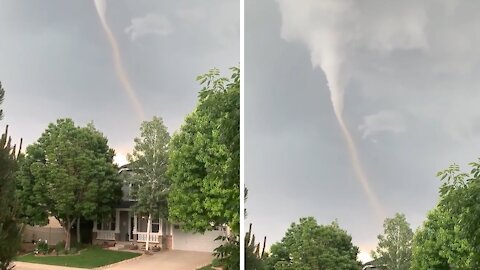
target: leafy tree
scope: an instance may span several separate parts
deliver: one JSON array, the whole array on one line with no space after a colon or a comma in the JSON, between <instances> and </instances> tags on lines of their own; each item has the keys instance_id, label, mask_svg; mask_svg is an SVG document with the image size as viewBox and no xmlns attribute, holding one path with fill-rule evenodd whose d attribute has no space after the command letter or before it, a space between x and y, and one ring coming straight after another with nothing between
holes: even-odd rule
<instances>
[{"instance_id":1,"label":"leafy tree","mask_svg":"<svg viewBox=\"0 0 480 270\"><path fill-rule=\"evenodd\" d=\"M440 206L445 208L452 217L458 217L459 223L455 228L460 238L465 239L474 250L471 256L471 261L470 265L471 269L480 269L480 195L480 165L479 161L470 163L471 169L469 173L461 173L459 166L454 164L447 169L438 173L443 183L440 189Z\"/></svg>"},{"instance_id":2,"label":"leafy tree","mask_svg":"<svg viewBox=\"0 0 480 270\"><path fill-rule=\"evenodd\" d=\"M22 164L18 176L18 194L22 203L25 220L31 224L45 224L47 215L55 216L65 230L65 249L69 251L71 238L70 230L81 217L92 220L99 219L105 216L111 215L113 207L121 198L121 183L117 177L117 168L113 163L114 150L108 147L106 138L90 124L85 127L77 127L71 119L59 119L55 124L51 123L38 141L27 148L25 160Z\"/></svg>"},{"instance_id":3,"label":"leafy tree","mask_svg":"<svg viewBox=\"0 0 480 270\"><path fill-rule=\"evenodd\" d=\"M411 269L415 270L444 269L473 269L472 264L474 254L474 250L466 239L460 234L461 222L457 216L452 216L442 206L438 206L429 213L427 218L422 227L417 230L414 236L412 251L412 265Z\"/></svg>"},{"instance_id":4,"label":"leafy tree","mask_svg":"<svg viewBox=\"0 0 480 270\"><path fill-rule=\"evenodd\" d=\"M384 223L384 235L379 235L378 238L379 242L376 251L372 252L372 257L376 260L377 264L384 266L388 269L397 270L406 270L410 268L411 260L413 232L409 224L406 219L404 214L397 213L393 218L387 218Z\"/></svg>"},{"instance_id":5,"label":"leafy tree","mask_svg":"<svg viewBox=\"0 0 480 270\"><path fill-rule=\"evenodd\" d=\"M271 254L267 261L266 269L285 270L291 270L295 269L308 270L313 269L317 270L356 269L360 269L360 264L357 260L358 248L351 243L352 238L345 230L341 229L337 223L333 222L329 225L318 225L316 221L313 217L301 218L298 224L292 223L282 240L271 247Z\"/></svg>"},{"instance_id":6,"label":"leafy tree","mask_svg":"<svg viewBox=\"0 0 480 270\"><path fill-rule=\"evenodd\" d=\"M260 251L261 246L259 242L258 245L255 241L255 236L252 232L252 225L250 222L249 230L245 236L245 250L244 254L245 258L245 269L250 270L261 270L265 269L264 260L267 256L265 252L266 244L266 237L264 237L263 248L261 252Z\"/></svg>"},{"instance_id":7,"label":"leafy tree","mask_svg":"<svg viewBox=\"0 0 480 270\"><path fill-rule=\"evenodd\" d=\"M221 240L222 244L215 248L214 253L216 259L214 260L216 265L221 267L224 270L232 270L239 269L240 263L240 246L239 237L233 233L229 235L223 235L219 236L216 240Z\"/></svg>"},{"instance_id":8,"label":"leafy tree","mask_svg":"<svg viewBox=\"0 0 480 270\"><path fill-rule=\"evenodd\" d=\"M187 117L179 132L173 136L170 147L170 153L169 173L172 183L169 199L169 215L172 220L182 223L184 228L191 231L203 232L212 228L212 225L219 225L228 224L234 232L239 232L240 206L240 127L240 111L239 80L240 72L238 68L232 68L231 80L219 77L219 71L215 68L208 73L197 78L204 87L199 94L199 101L195 110Z\"/></svg>"},{"instance_id":9,"label":"leafy tree","mask_svg":"<svg viewBox=\"0 0 480 270\"><path fill-rule=\"evenodd\" d=\"M472 170L468 173L462 173L459 166L454 164L437 174L443 183L440 189L440 200L437 206L428 216L427 220L424 224L417 232L414 239L413 260L412 269L478 269L480 261L480 253L474 248L479 246L480 240L478 233L480 230L479 219L480 211L477 205L480 205L480 199L478 196L480 189L479 181L480 175L480 167L479 163L474 162L470 163Z\"/></svg>"},{"instance_id":10,"label":"leafy tree","mask_svg":"<svg viewBox=\"0 0 480 270\"><path fill-rule=\"evenodd\" d=\"M16 256L20 246L22 227L19 223L18 214L18 207L17 200L15 196L15 191L16 187L14 173L17 168L17 160L20 154L20 150L16 156L16 147L11 145L11 139L8 135L8 125L5 132L0 139L0 270L14 269L11 263L12 259ZM5 92L0 83L0 105L3 101ZM0 120L3 116L3 111L0 109Z\"/></svg>"},{"instance_id":11,"label":"leafy tree","mask_svg":"<svg viewBox=\"0 0 480 270\"><path fill-rule=\"evenodd\" d=\"M150 233L152 214L154 218L168 218L167 205L167 196L169 189L169 181L166 175L168 160L168 144L170 140L170 136L161 118L155 117L150 121L146 121L142 123L140 128L141 136L134 139L135 144L133 154L128 156L130 167L136 175L131 178L132 190L131 194L137 201L135 207L136 211L142 213L148 213L149 215L147 230L147 238L146 249L148 250L149 245L148 241Z\"/></svg>"},{"instance_id":12,"label":"leafy tree","mask_svg":"<svg viewBox=\"0 0 480 270\"><path fill-rule=\"evenodd\" d=\"M233 233L234 243L239 243L240 205L240 70L233 67L230 79L219 76L219 72L216 68L196 79L204 86L199 94L199 100L195 110L187 116L179 132L174 135L170 144L168 173L172 183L168 199L170 220L182 223L184 229L188 231L203 232L219 225L228 225ZM239 245L235 252L239 254ZM229 253L219 252L225 256Z\"/></svg>"}]
</instances>

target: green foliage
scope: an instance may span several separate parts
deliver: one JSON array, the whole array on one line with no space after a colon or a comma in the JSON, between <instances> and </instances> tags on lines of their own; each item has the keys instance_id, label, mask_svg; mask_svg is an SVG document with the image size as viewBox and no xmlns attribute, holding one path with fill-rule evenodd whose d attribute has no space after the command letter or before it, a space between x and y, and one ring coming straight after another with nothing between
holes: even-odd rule
<instances>
[{"instance_id":1,"label":"green foliage","mask_svg":"<svg viewBox=\"0 0 480 270\"><path fill-rule=\"evenodd\" d=\"M447 169L438 173L438 177L440 177L443 183L440 189L440 199L439 206L444 208L450 217L457 217L459 225L455 227L456 232L459 237L468 241L468 245L475 249L471 257L471 262L470 266L475 269L480 268L480 190L480 163L476 162L470 163L471 169L469 173L461 173L459 166L454 164Z\"/></svg>"},{"instance_id":2,"label":"green foliage","mask_svg":"<svg viewBox=\"0 0 480 270\"><path fill-rule=\"evenodd\" d=\"M172 182L169 198L169 219L175 222L181 222L186 230L201 232L211 229L213 225L219 225L228 224L238 238L239 232L240 210L240 91L240 70L232 67L232 74L230 79L219 77L219 71L215 68L208 73L197 78L204 87L199 94L199 101L195 110L187 117L179 132L173 136L170 146L168 173Z\"/></svg>"},{"instance_id":3,"label":"green foliage","mask_svg":"<svg viewBox=\"0 0 480 270\"><path fill-rule=\"evenodd\" d=\"M134 177L129 178L132 185L131 196L137 200L135 207L137 212L149 213L156 217L166 218L168 216L167 207L167 196L170 184L166 174L168 162L168 145L170 140L170 136L161 118L157 117L153 117L152 121L146 121L142 123L140 128L141 136L134 139L135 144L133 154L127 157L130 163L129 167L134 173Z\"/></svg>"},{"instance_id":4,"label":"green foliage","mask_svg":"<svg viewBox=\"0 0 480 270\"><path fill-rule=\"evenodd\" d=\"M41 240L36 243L36 247L34 253L37 254L44 254L42 255L48 254L49 248L49 247L46 241L43 241Z\"/></svg>"},{"instance_id":5,"label":"green foliage","mask_svg":"<svg viewBox=\"0 0 480 270\"><path fill-rule=\"evenodd\" d=\"M386 266L387 269L398 270L409 270L411 262L413 232L404 214L397 213L394 217L385 219L384 226L384 234L378 236L378 244L376 251L372 252L372 256L379 266Z\"/></svg>"},{"instance_id":6,"label":"green foliage","mask_svg":"<svg viewBox=\"0 0 480 270\"><path fill-rule=\"evenodd\" d=\"M474 248L480 246L480 237L478 233L480 230L480 207L480 198L478 195L480 191L480 186L479 182L480 174L480 164L475 162L470 164L472 167L470 173L462 173L458 165L454 164L437 174L443 183L440 189L440 200L436 208L430 212L423 226L416 232L414 240L412 269L478 269L480 264L480 253Z\"/></svg>"},{"instance_id":7,"label":"green foliage","mask_svg":"<svg viewBox=\"0 0 480 270\"><path fill-rule=\"evenodd\" d=\"M65 243L65 241L62 241L58 242L55 246L55 250L57 253L58 254L64 251Z\"/></svg>"},{"instance_id":8,"label":"green foliage","mask_svg":"<svg viewBox=\"0 0 480 270\"><path fill-rule=\"evenodd\" d=\"M66 231L66 251L70 246L70 229L75 223L79 217L94 220L111 213L113 206L121 199L121 183L117 176L117 168L113 163L114 151L108 147L106 138L90 124L85 127L77 127L71 119L59 119L55 124L51 123L38 141L27 148L25 159L22 163L18 176L18 195L22 203L25 221L31 224L45 224L48 215L54 215Z\"/></svg>"},{"instance_id":9,"label":"green foliage","mask_svg":"<svg viewBox=\"0 0 480 270\"><path fill-rule=\"evenodd\" d=\"M234 270L239 269L240 261L240 243L238 237L233 234L228 236L220 236L215 240L221 240L223 243L214 250L214 255L216 256L216 260L215 264L221 266L225 270Z\"/></svg>"},{"instance_id":10,"label":"green foliage","mask_svg":"<svg viewBox=\"0 0 480 270\"><path fill-rule=\"evenodd\" d=\"M346 270L353 269L357 270L360 269L360 264L357 260L358 248L352 244L350 235L344 230L335 222L329 225L318 225L316 221L313 217L301 218L298 224L292 223L282 240L271 247L271 255L266 262L266 269L285 270L291 270L295 269L308 270L312 269L321 270L331 270L342 269Z\"/></svg>"},{"instance_id":11,"label":"green foliage","mask_svg":"<svg viewBox=\"0 0 480 270\"><path fill-rule=\"evenodd\" d=\"M456 216L451 216L442 206L438 206L429 213L427 218L422 227L417 230L415 234L413 244L412 265L411 269L417 270L440 269L472 269L474 250L469 243L460 233L461 224L460 219Z\"/></svg>"},{"instance_id":12,"label":"green foliage","mask_svg":"<svg viewBox=\"0 0 480 270\"><path fill-rule=\"evenodd\" d=\"M21 154L16 155L16 147L11 145L11 139L8 135L8 125L5 132L5 133L1 135L0 140L0 269L3 270L10 269L12 260L16 255L20 247L22 227L19 223L18 216L18 204L15 195L16 186L14 174L18 167L17 160ZM5 92L0 83L0 105L3 101ZM0 120L3 116L3 111L0 109Z\"/></svg>"},{"instance_id":13,"label":"green foliage","mask_svg":"<svg viewBox=\"0 0 480 270\"><path fill-rule=\"evenodd\" d=\"M221 267L226 270L232 269L238 269L240 262L240 245L239 238L233 235L228 236L221 236L216 239L224 241L221 245L214 250L214 255L216 256L215 265ZM246 233L244 241L245 241L245 269L252 270L261 270L265 269L264 262L264 251L260 252L260 243L256 244L255 240L255 236L251 233L251 223L249 231ZM263 250L265 247L265 242L264 244Z\"/></svg>"},{"instance_id":14,"label":"green foliage","mask_svg":"<svg viewBox=\"0 0 480 270\"><path fill-rule=\"evenodd\" d=\"M245 254L244 252L245 260L245 269L252 270L261 270L265 269L264 260L266 257L265 251L264 253L266 242L266 236L264 239L263 248L261 252L260 251L261 246L259 242L258 245L255 241L255 236L252 232L252 225L250 222L249 230L245 236Z\"/></svg>"}]
</instances>

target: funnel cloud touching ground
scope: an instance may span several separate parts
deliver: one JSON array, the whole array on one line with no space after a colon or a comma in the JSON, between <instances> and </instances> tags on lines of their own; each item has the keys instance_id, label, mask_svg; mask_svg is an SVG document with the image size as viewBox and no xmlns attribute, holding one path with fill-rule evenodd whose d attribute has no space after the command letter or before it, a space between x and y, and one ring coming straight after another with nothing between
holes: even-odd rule
<instances>
[{"instance_id":1,"label":"funnel cloud touching ground","mask_svg":"<svg viewBox=\"0 0 480 270\"><path fill-rule=\"evenodd\" d=\"M270 243L280 240L290 223L302 216L312 215L324 224L335 219L352 234L354 241L365 254L376 245L376 235L382 232L382 228L356 179L336 117L332 109L331 89L340 89L334 99L357 146L370 183L387 216L392 216L396 212L404 212L414 229L421 224L426 214L436 203L439 181L435 176L436 172L455 162L464 165L480 156L478 149L480 130L480 109L474 105L480 103L479 80L480 40L480 5L472 2L446 1L345 1L250 1L246 3L245 50L246 79L245 86L245 180L249 191L247 224L253 222L257 237L265 235Z\"/></svg>"}]
</instances>

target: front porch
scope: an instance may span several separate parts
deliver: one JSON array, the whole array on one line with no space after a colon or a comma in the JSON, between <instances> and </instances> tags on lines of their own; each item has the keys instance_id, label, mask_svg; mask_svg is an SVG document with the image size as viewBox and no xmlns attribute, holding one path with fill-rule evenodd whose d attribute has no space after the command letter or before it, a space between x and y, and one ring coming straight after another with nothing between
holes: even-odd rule
<instances>
[{"instance_id":1,"label":"front porch","mask_svg":"<svg viewBox=\"0 0 480 270\"><path fill-rule=\"evenodd\" d=\"M147 237L148 215L138 215L128 208L124 208L122 209L116 209L115 216L114 218L106 219L102 221L94 222L93 235L93 242L98 244L106 241L125 242L138 242L143 243L147 242ZM152 219L150 229L149 242L155 244L160 244L160 246L170 249L171 247L172 233L173 225L162 219Z\"/></svg>"}]
</instances>

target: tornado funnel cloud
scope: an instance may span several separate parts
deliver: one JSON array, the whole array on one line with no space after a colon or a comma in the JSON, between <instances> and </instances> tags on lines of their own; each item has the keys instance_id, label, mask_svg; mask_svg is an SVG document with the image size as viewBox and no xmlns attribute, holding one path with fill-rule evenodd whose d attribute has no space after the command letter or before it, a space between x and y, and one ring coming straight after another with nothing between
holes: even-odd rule
<instances>
[{"instance_id":1,"label":"tornado funnel cloud","mask_svg":"<svg viewBox=\"0 0 480 270\"><path fill-rule=\"evenodd\" d=\"M122 63L121 58L119 47L112 32L107 23L106 18L106 10L107 6L105 0L94 0L95 6L103 29L106 35L111 47L112 54L114 67L116 75L120 82L132 105L136 115L139 120L142 121L145 119L143 109L138 99L134 89L131 84L125 71Z\"/></svg>"},{"instance_id":2,"label":"tornado funnel cloud","mask_svg":"<svg viewBox=\"0 0 480 270\"><path fill-rule=\"evenodd\" d=\"M344 102L344 87L341 75L338 61L335 65L328 64L323 61L320 61L320 65L325 74L327 80L334 112L347 145L347 148L356 177L368 199L371 206L373 208L378 219L382 220L385 215L382 207L376 195L370 186L370 184L361 162L355 142L346 124L343 116Z\"/></svg>"},{"instance_id":3,"label":"tornado funnel cloud","mask_svg":"<svg viewBox=\"0 0 480 270\"><path fill-rule=\"evenodd\" d=\"M358 19L363 13L358 11L364 1L342 0L324 0L320 1L308 0L276 0L279 6L282 17L282 23L281 34L283 39L302 43L308 48L313 68L319 67L324 72L330 93L330 97L335 115L346 143L347 149L356 178L368 199L370 206L380 220L384 217L384 213L365 171L353 137L348 128L343 116L346 85L350 77L350 66L348 62L353 48L360 44L378 44L369 40L377 40L378 35L370 25L363 27L358 26L358 23L363 21ZM364 33L356 30L369 30ZM409 32L408 28L401 32ZM399 47L404 47L409 44L404 44ZM388 42L393 44L394 40Z\"/></svg>"},{"instance_id":4,"label":"tornado funnel cloud","mask_svg":"<svg viewBox=\"0 0 480 270\"><path fill-rule=\"evenodd\" d=\"M339 74L340 70L331 68L331 65L327 65L323 62L322 68L326 76L330 93L333 110L347 145L347 148L356 177L368 199L371 206L374 210L377 217L381 220L384 216L384 212L380 203L378 200L376 195L370 186L367 176L361 162L355 142L346 124L343 116L344 102L344 86Z\"/></svg>"},{"instance_id":5,"label":"tornado funnel cloud","mask_svg":"<svg viewBox=\"0 0 480 270\"><path fill-rule=\"evenodd\" d=\"M369 200L369 202L374 209L376 215L381 221L385 215L382 207L377 198L375 194L372 190L365 172L361 163L355 143L346 125L341 113L336 113L336 117L341 129L341 131L345 139L347 144L347 148L350 156L353 168L358 180L360 183L365 193Z\"/></svg>"}]
</instances>

